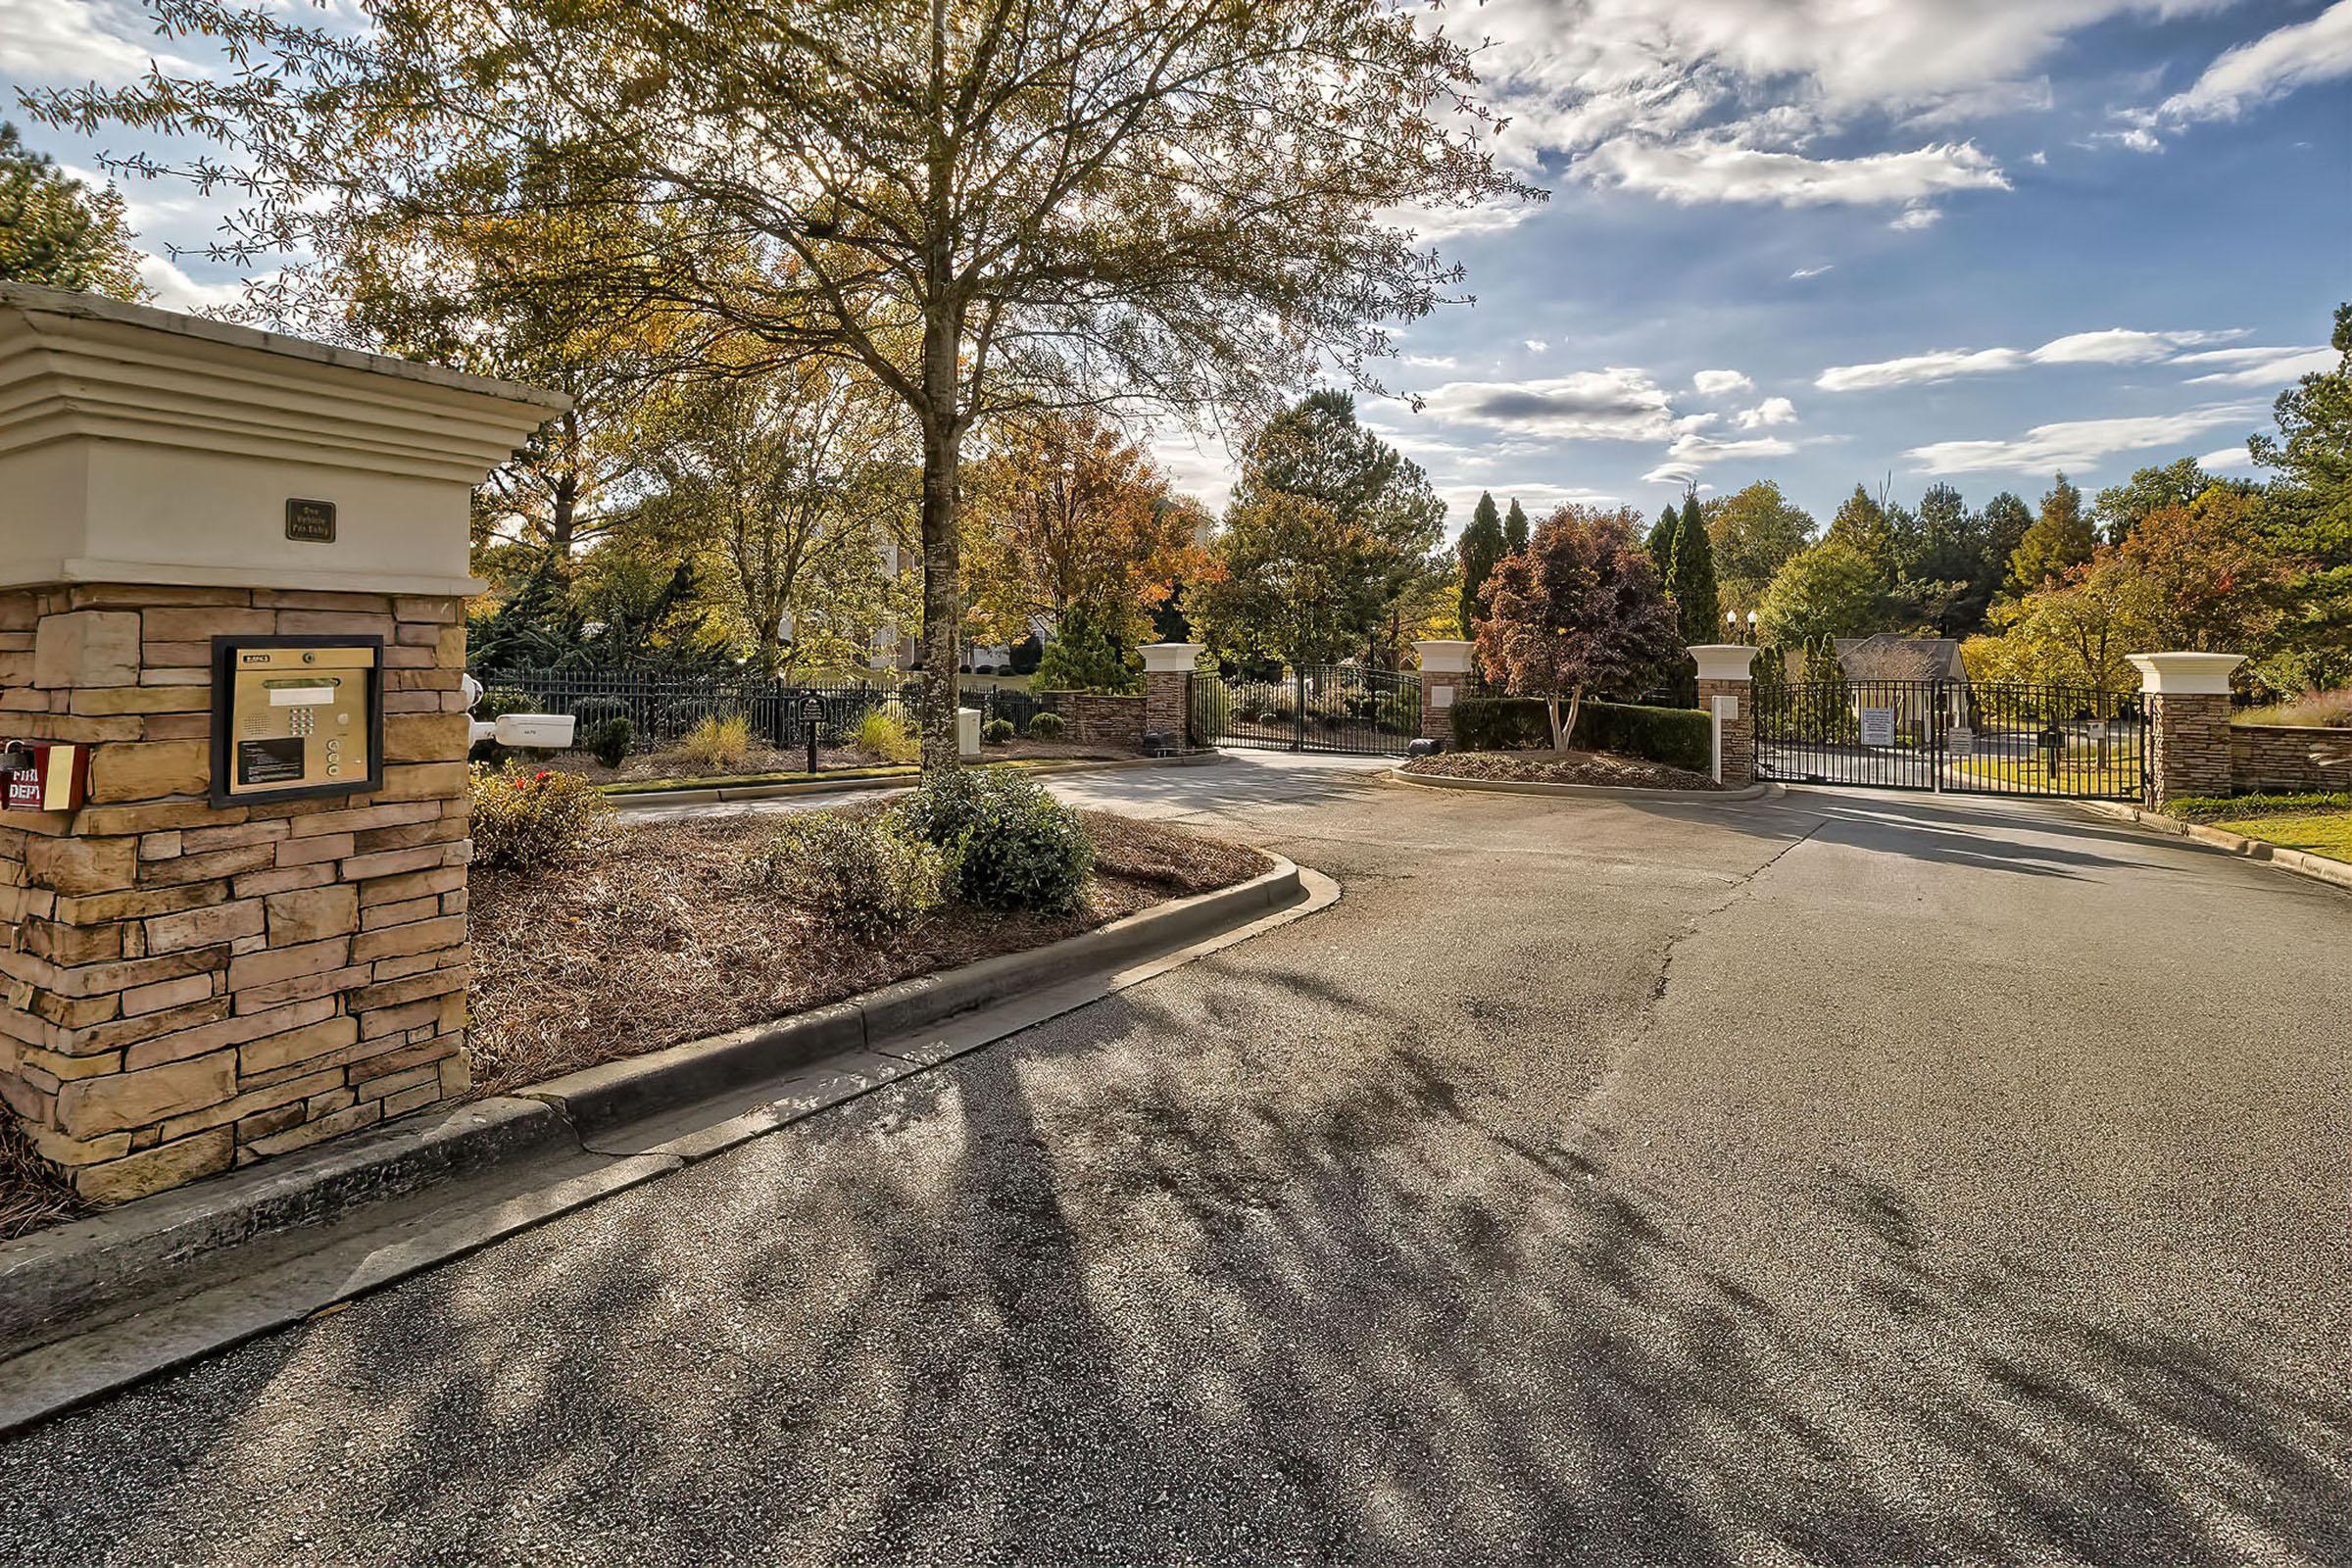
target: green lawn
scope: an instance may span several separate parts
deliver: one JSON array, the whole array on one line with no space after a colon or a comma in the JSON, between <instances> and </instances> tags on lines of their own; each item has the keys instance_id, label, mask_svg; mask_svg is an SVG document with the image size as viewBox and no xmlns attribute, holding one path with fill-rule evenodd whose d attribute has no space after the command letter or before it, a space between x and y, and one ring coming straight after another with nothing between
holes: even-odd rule
<instances>
[{"instance_id":1,"label":"green lawn","mask_svg":"<svg viewBox=\"0 0 2352 1568\"><path fill-rule=\"evenodd\" d=\"M2216 826L2283 847L2352 863L2352 810L2338 810L2300 815L2263 815L2217 822Z\"/></svg>"}]
</instances>

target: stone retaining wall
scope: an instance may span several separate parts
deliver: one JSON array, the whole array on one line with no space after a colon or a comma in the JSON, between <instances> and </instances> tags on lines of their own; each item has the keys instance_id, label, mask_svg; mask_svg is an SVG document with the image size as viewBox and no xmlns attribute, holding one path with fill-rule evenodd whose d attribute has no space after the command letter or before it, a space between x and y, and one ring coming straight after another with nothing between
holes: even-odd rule
<instances>
[{"instance_id":1,"label":"stone retaining wall","mask_svg":"<svg viewBox=\"0 0 2352 1568\"><path fill-rule=\"evenodd\" d=\"M2301 727L2232 724L2229 733L2232 790L2239 792L2304 793L2352 790L2352 731Z\"/></svg>"},{"instance_id":2,"label":"stone retaining wall","mask_svg":"<svg viewBox=\"0 0 2352 1568\"><path fill-rule=\"evenodd\" d=\"M1096 692L1061 691L1051 693L1054 710L1065 723L1064 740L1140 752L1146 726L1146 698ZM1175 732L1181 734L1181 724Z\"/></svg>"},{"instance_id":3,"label":"stone retaining wall","mask_svg":"<svg viewBox=\"0 0 2352 1568\"><path fill-rule=\"evenodd\" d=\"M460 599L256 589L80 585L0 591L0 730L11 736L92 743L89 802L78 812L0 812L0 1097L86 1198L116 1201L318 1142L449 1099L466 1089L466 718L460 689L466 639ZM383 784L376 792L220 808L210 805L211 637L216 634L378 635L385 641Z\"/></svg>"}]
</instances>

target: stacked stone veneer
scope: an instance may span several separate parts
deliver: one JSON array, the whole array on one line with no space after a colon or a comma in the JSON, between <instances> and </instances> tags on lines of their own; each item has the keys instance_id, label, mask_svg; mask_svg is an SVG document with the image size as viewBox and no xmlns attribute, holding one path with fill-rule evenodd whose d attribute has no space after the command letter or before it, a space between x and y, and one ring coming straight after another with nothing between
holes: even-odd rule
<instances>
[{"instance_id":1,"label":"stacked stone veneer","mask_svg":"<svg viewBox=\"0 0 2352 1568\"><path fill-rule=\"evenodd\" d=\"M2167 693L2148 697L2151 720L2148 735L2151 806L2160 810L2172 800L2184 796L2223 796L2232 792L2230 699L2228 694Z\"/></svg>"},{"instance_id":2,"label":"stacked stone veneer","mask_svg":"<svg viewBox=\"0 0 2352 1568\"><path fill-rule=\"evenodd\" d=\"M2229 731L2231 792L2317 792L2352 790L2352 732L2318 728L2235 724Z\"/></svg>"},{"instance_id":3,"label":"stacked stone veneer","mask_svg":"<svg viewBox=\"0 0 2352 1568\"><path fill-rule=\"evenodd\" d=\"M1190 702L1193 676L1191 670L1164 670L1146 672L1143 715L1139 735L1146 733L1169 736L1176 745L1190 745Z\"/></svg>"},{"instance_id":4,"label":"stacked stone veneer","mask_svg":"<svg viewBox=\"0 0 2352 1568\"><path fill-rule=\"evenodd\" d=\"M460 690L466 637L459 599L255 589L77 585L0 591L0 735L91 743L90 800L74 813L0 813L0 1097L85 1197L111 1202L319 1142L449 1099L466 1089L466 718ZM383 637L383 786L373 793L218 808L210 805L211 636L217 633Z\"/></svg>"},{"instance_id":5,"label":"stacked stone veneer","mask_svg":"<svg viewBox=\"0 0 2352 1568\"><path fill-rule=\"evenodd\" d=\"M1061 718L1065 727L1064 740L1140 752L1146 727L1146 697L1094 692L1062 691L1050 694L1054 710Z\"/></svg>"}]
</instances>

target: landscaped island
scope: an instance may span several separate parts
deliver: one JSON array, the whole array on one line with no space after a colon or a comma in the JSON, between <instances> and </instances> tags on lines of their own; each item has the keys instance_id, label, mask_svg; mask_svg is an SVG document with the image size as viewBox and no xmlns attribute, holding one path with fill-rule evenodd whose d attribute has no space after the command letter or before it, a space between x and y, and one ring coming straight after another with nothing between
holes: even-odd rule
<instances>
[{"instance_id":1,"label":"landscaped island","mask_svg":"<svg viewBox=\"0 0 2352 1568\"><path fill-rule=\"evenodd\" d=\"M888 984L1061 939L1165 901L1234 884L1271 868L1262 853L1160 824L1061 807L1032 780L960 769L894 803L786 815L617 826L600 815L590 791L565 775L486 777L480 788L491 803L475 833L487 849L473 878L469 927L476 959L468 1042L476 1095L505 1093L549 1077L822 1005ZM502 794L525 802L537 793L553 815L581 801L579 825L559 830L557 854L510 853L497 818Z\"/></svg>"}]
</instances>

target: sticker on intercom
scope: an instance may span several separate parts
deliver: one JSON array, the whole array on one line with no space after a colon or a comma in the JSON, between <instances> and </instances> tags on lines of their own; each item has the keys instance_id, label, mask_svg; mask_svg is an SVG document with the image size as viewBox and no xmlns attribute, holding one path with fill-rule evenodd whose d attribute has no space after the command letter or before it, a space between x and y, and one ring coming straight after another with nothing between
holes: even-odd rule
<instances>
[{"instance_id":1,"label":"sticker on intercom","mask_svg":"<svg viewBox=\"0 0 2352 1568\"><path fill-rule=\"evenodd\" d=\"M304 739L297 737L240 741L236 743L238 784L245 785L298 781L305 775Z\"/></svg>"}]
</instances>

